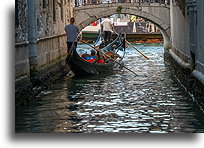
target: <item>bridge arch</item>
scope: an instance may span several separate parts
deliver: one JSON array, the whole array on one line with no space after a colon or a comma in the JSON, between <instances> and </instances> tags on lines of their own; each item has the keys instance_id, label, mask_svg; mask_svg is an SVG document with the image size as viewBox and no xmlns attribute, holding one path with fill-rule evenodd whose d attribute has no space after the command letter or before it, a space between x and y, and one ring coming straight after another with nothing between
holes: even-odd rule
<instances>
[{"instance_id":1,"label":"bridge arch","mask_svg":"<svg viewBox=\"0 0 204 148\"><path fill-rule=\"evenodd\" d=\"M164 49L168 49L170 45L170 9L165 5L154 4L144 5L140 5L132 3L119 3L115 4L110 4L92 5L76 7L74 9L74 16L76 20L76 24L78 25L80 30L81 30L91 23L95 21L108 15L119 14L116 11L117 8L122 8L120 14L126 14L135 15L148 20L153 23L160 29L164 39Z\"/></svg>"}]
</instances>

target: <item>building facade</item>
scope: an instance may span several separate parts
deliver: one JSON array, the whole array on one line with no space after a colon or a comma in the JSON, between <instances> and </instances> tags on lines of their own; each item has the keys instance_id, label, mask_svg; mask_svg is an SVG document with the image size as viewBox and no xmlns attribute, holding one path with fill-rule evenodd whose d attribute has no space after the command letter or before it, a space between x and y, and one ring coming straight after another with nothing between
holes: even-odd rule
<instances>
[{"instance_id":1,"label":"building facade","mask_svg":"<svg viewBox=\"0 0 204 148\"><path fill-rule=\"evenodd\" d=\"M178 63L185 68L187 68L191 69L193 75L203 84L204 84L204 42L203 34L204 36L204 29L203 31L204 26L203 21L204 23L203 17L204 19L204 1L202 0L172 0L170 9L171 9L170 13L171 19L171 43L172 47L171 49L173 54L174 54L179 57L176 59L180 59L182 60L178 60Z\"/></svg>"},{"instance_id":2,"label":"building facade","mask_svg":"<svg viewBox=\"0 0 204 148\"><path fill-rule=\"evenodd\" d=\"M65 25L69 22L69 20L73 15L73 4L72 0L37 0L39 1L31 0L16 0L15 3L15 52L16 50L15 59L15 78L16 90L22 87L29 87L26 85L35 85L31 82L33 78L38 78L46 76L49 72L60 70L65 64L65 59L67 54L66 35L64 29ZM18 98L18 94L16 97Z\"/></svg>"},{"instance_id":3,"label":"building facade","mask_svg":"<svg viewBox=\"0 0 204 148\"><path fill-rule=\"evenodd\" d=\"M170 57L174 60L170 60L172 68L173 66L174 73L179 79L182 84L191 92L200 105L204 108L203 100L204 94L203 95L204 87L204 0L171 0L170 10L171 32L171 38L170 40L171 44L171 48L169 49Z\"/></svg>"},{"instance_id":4,"label":"building facade","mask_svg":"<svg viewBox=\"0 0 204 148\"><path fill-rule=\"evenodd\" d=\"M196 1L195 11L195 16L193 15L194 16L196 21L194 22L195 28L195 36L196 40L195 45L196 45L194 57L191 59L195 61L192 61L194 69L193 75L199 79L202 83L204 86L204 1L202 0L198 0L193 2L195 3ZM191 45L191 42L190 43Z\"/></svg>"}]
</instances>

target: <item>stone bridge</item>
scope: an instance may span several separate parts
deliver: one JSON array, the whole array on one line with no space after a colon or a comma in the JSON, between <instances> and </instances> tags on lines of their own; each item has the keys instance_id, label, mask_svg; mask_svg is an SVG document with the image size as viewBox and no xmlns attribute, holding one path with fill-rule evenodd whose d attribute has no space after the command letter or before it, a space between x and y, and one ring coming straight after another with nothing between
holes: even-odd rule
<instances>
[{"instance_id":1,"label":"stone bridge","mask_svg":"<svg viewBox=\"0 0 204 148\"><path fill-rule=\"evenodd\" d=\"M157 25L157 26L161 31L163 35L164 39L164 47L167 48L169 47L169 40L171 35L170 30L170 10L169 5L154 3L147 4L131 3L107 3L109 4L92 5L88 5L76 7L74 7L73 14L76 20L76 24L78 25L80 30L81 30L91 23L95 21L108 15L118 14L119 13L123 14L127 14L139 16L139 17L144 18Z\"/></svg>"}]
</instances>

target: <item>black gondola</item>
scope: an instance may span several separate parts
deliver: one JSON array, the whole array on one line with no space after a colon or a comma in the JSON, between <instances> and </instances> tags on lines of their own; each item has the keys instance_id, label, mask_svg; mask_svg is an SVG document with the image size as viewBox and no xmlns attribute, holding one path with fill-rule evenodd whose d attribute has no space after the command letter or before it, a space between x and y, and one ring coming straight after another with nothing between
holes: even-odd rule
<instances>
[{"instance_id":1,"label":"black gondola","mask_svg":"<svg viewBox=\"0 0 204 148\"><path fill-rule=\"evenodd\" d=\"M76 76L94 75L103 74L109 72L112 70L116 63L113 60L109 59L104 63L92 63L87 61L80 56L79 55L76 50L75 46L73 44L72 48L72 52L69 59L69 64L71 68L71 69ZM116 39L105 47L101 49L100 50L104 53L111 53L109 52L115 53L112 55L116 55L117 54L119 59L116 60L120 61L124 58L125 52L125 41L126 40L122 39L121 35L118 35Z\"/></svg>"}]
</instances>

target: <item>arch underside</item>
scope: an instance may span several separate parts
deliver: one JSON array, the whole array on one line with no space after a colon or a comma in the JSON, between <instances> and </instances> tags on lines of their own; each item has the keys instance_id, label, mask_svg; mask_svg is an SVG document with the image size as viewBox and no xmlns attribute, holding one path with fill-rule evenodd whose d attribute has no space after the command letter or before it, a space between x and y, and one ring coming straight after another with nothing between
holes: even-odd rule
<instances>
[{"instance_id":1,"label":"arch underside","mask_svg":"<svg viewBox=\"0 0 204 148\"><path fill-rule=\"evenodd\" d=\"M161 18L163 14L162 13L160 17L159 15L160 13L158 12L155 14L149 12L143 11L133 8L123 8L120 14L125 14L133 15L146 19L151 22L153 23L160 29L164 39L164 42L165 46L169 46L170 32L170 28L169 19L168 15L164 15L168 17ZM116 12L117 7L113 7L111 8L109 7L105 9L103 8L95 8L98 10L88 10L90 9L85 10L85 9L78 11L76 11L75 15L77 26L78 24L80 31L91 23L95 21L108 15L119 14L119 13ZM166 10L163 12L167 11L168 13L168 10ZM153 8L156 9L158 8ZM157 10L152 10L155 11ZM164 7L163 9L165 9Z\"/></svg>"}]
</instances>

